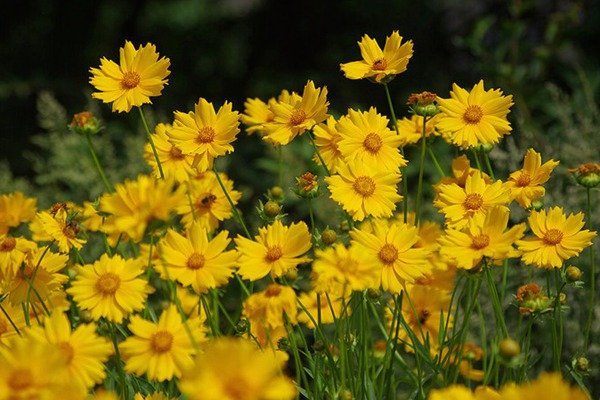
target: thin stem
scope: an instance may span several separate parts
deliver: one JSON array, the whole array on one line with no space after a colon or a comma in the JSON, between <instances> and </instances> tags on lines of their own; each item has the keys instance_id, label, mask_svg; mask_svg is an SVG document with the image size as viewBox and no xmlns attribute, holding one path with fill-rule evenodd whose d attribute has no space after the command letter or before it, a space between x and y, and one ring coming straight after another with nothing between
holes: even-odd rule
<instances>
[{"instance_id":1,"label":"thin stem","mask_svg":"<svg viewBox=\"0 0 600 400\"><path fill-rule=\"evenodd\" d=\"M161 179L164 179L164 174L160 160L150 131L144 114L141 106L138 107L138 108L144 128L147 134L148 139L154 155L157 165Z\"/></svg>"},{"instance_id":2,"label":"thin stem","mask_svg":"<svg viewBox=\"0 0 600 400\"><path fill-rule=\"evenodd\" d=\"M282 145L278 145L277 147L278 153L278 186L282 188L283 164ZM310 137L310 132L309 135Z\"/></svg>"},{"instance_id":3,"label":"thin stem","mask_svg":"<svg viewBox=\"0 0 600 400\"><path fill-rule=\"evenodd\" d=\"M492 305L496 315L496 321L502 330L502 334L504 335L504 338L510 337L505 323L504 318L501 301L498 295L490 266L484 264L484 271L489 293L491 297Z\"/></svg>"},{"instance_id":4,"label":"thin stem","mask_svg":"<svg viewBox=\"0 0 600 400\"><path fill-rule=\"evenodd\" d=\"M90 136L90 134L86 132L85 135L89 149L95 165L106 188L109 192L113 192L114 190L109 182L107 178L93 146Z\"/></svg>"},{"instance_id":5,"label":"thin stem","mask_svg":"<svg viewBox=\"0 0 600 400\"><path fill-rule=\"evenodd\" d=\"M123 368L122 360L120 354L116 333L116 328L115 324L110 320L108 323L110 334L113 344L115 351L115 355L116 359L117 369L119 377L121 389L120 398L124 400L129 398L128 387L125 382L125 372Z\"/></svg>"},{"instance_id":6,"label":"thin stem","mask_svg":"<svg viewBox=\"0 0 600 400\"><path fill-rule=\"evenodd\" d=\"M225 195L232 209L234 215L234 219L241 225L247 238L251 239L251 235L248 230L236 207L222 181L218 171L217 170L215 165L213 163L213 170L216 176L217 180Z\"/></svg>"},{"instance_id":7,"label":"thin stem","mask_svg":"<svg viewBox=\"0 0 600 400\"><path fill-rule=\"evenodd\" d=\"M446 175L433 151L431 146L427 146L427 149L430 156L434 165L442 177L445 177Z\"/></svg>"},{"instance_id":8,"label":"thin stem","mask_svg":"<svg viewBox=\"0 0 600 400\"><path fill-rule=\"evenodd\" d=\"M589 342L589 338L591 329L591 325L595 307L595 289L596 285L595 280L596 275L595 268L594 243L590 247L590 294L588 312L584 340L584 353L587 353ZM592 226L591 188L587 188L587 226L590 231L593 231Z\"/></svg>"},{"instance_id":9,"label":"thin stem","mask_svg":"<svg viewBox=\"0 0 600 400\"><path fill-rule=\"evenodd\" d=\"M427 116L423 116L423 123L421 143L421 155L419 167L418 179L417 194L415 212L415 225L419 227L420 221L420 209L422 192L424 169L425 157L427 145L426 142L426 130Z\"/></svg>"},{"instance_id":10,"label":"thin stem","mask_svg":"<svg viewBox=\"0 0 600 400\"><path fill-rule=\"evenodd\" d=\"M319 160L327 175L327 176L331 176L331 173L327 167L325 162L321 155L318 147L312 136L312 132L308 132L307 135L308 136L311 143Z\"/></svg>"},{"instance_id":11,"label":"thin stem","mask_svg":"<svg viewBox=\"0 0 600 400\"><path fill-rule=\"evenodd\" d=\"M484 160L490 176L493 181L495 180L494 172L489 159L488 152L484 153Z\"/></svg>"}]
</instances>

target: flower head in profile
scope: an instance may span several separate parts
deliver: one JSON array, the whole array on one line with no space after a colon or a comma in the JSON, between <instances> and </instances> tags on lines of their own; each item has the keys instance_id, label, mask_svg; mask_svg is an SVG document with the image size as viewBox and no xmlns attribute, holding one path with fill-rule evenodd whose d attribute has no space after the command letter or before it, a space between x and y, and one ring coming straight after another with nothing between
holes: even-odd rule
<instances>
[{"instance_id":1,"label":"flower head in profile","mask_svg":"<svg viewBox=\"0 0 600 400\"><path fill-rule=\"evenodd\" d=\"M155 128L155 132L152 137L161 166L164 175L166 179L172 178L179 183L187 181L190 177L196 175L196 171L192 167L194 156L192 153L184 154L180 148L170 142L166 131L172 128L171 124L158 123ZM144 147L144 159L152 169L152 175L156 178L160 178L161 176L155 156L149 141Z\"/></svg>"},{"instance_id":2,"label":"flower head in profile","mask_svg":"<svg viewBox=\"0 0 600 400\"><path fill-rule=\"evenodd\" d=\"M138 277L144 272L142 260L136 259L124 259L118 254L109 257L105 252L100 258L92 264L88 264L76 267L77 276L67 291L81 310L89 310L93 319L98 320L103 317L112 322L120 323L132 312L144 309L146 296L154 291L145 279Z\"/></svg>"},{"instance_id":3,"label":"flower head in profile","mask_svg":"<svg viewBox=\"0 0 600 400\"><path fill-rule=\"evenodd\" d=\"M439 199L440 188L444 185L455 183L461 188L465 188L467 176L468 177L475 174L481 174L484 180L488 184L492 184L493 182L489 175L476 168L472 168L470 165L470 161L467 156L464 154L453 159L451 168L452 170L452 176L445 176L440 179L437 184L432 185L436 193L436 200Z\"/></svg>"},{"instance_id":4,"label":"flower head in profile","mask_svg":"<svg viewBox=\"0 0 600 400\"><path fill-rule=\"evenodd\" d=\"M266 126L267 132L263 139L268 142L278 145L286 145L294 139L297 135L301 135L307 130L311 129L316 125L326 120L328 116L327 87L316 88L313 81L309 80L304 88L302 96L292 94L288 98L284 98L271 104L270 108L273 113L273 121Z\"/></svg>"},{"instance_id":5,"label":"flower head in profile","mask_svg":"<svg viewBox=\"0 0 600 400\"><path fill-rule=\"evenodd\" d=\"M512 95L504 96L502 91L498 89L485 90L483 79L474 85L470 92L460 87L455 83L448 99L438 98L437 100L442 116L436 126L443 133L449 133L452 141L455 145L467 148L482 144L497 144L500 138L509 133L512 129L507 118L510 108L513 104Z\"/></svg>"},{"instance_id":6,"label":"flower head in profile","mask_svg":"<svg viewBox=\"0 0 600 400\"><path fill-rule=\"evenodd\" d=\"M383 51L376 40L365 34L358 43L363 60L340 64L340 68L346 78L354 80L368 78L373 80L378 83L386 83L402 72L406 71L408 63L413 54L413 42L410 40L403 43L398 31L393 31L391 35L386 38L385 45Z\"/></svg>"},{"instance_id":7,"label":"flower head in profile","mask_svg":"<svg viewBox=\"0 0 600 400\"><path fill-rule=\"evenodd\" d=\"M520 313L523 314L529 313L536 314L540 314L546 312L552 307L553 299L549 298L546 291L542 291L542 288L535 283L528 283L530 284L523 285L518 288L515 298Z\"/></svg>"},{"instance_id":8,"label":"flower head in profile","mask_svg":"<svg viewBox=\"0 0 600 400\"><path fill-rule=\"evenodd\" d=\"M248 135L250 135L256 132L262 135L266 134L265 126L273 121L274 115L270 107L272 103L278 101L274 98L271 98L267 104L259 98L248 98L244 103L245 110L240 119L243 124L246 125L246 131Z\"/></svg>"},{"instance_id":9,"label":"flower head in profile","mask_svg":"<svg viewBox=\"0 0 600 400\"><path fill-rule=\"evenodd\" d=\"M235 239L235 243L240 256L238 263L239 267L238 272L241 277L253 281L259 280L269 274L273 277L280 277L290 270L295 268L300 264L311 261L311 258L305 255L312 246L311 235L308 230L308 226L302 221L286 226L282 224L280 220L276 220L270 225L259 228L259 233L253 240L240 236Z\"/></svg>"},{"instance_id":10,"label":"flower head in profile","mask_svg":"<svg viewBox=\"0 0 600 400\"><path fill-rule=\"evenodd\" d=\"M542 268L560 268L564 261L576 256L585 248L592 244L592 239L598 235L595 231L581 230L585 226L583 213L565 215L562 207L554 207L549 210L532 211L528 219L529 226L534 236L515 242L519 250L523 252L521 258L524 263Z\"/></svg>"},{"instance_id":11,"label":"flower head in profile","mask_svg":"<svg viewBox=\"0 0 600 400\"><path fill-rule=\"evenodd\" d=\"M165 237L160 241L158 246L161 256L161 260L157 260L155 268L163 279L172 279L179 282L185 287L191 286L197 294L207 293L208 289L224 286L233 274L238 255L235 250L225 250L231 241L228 237L228 231L223 230L210 239L207 230L198 223L192 223L184 235L173 229L169 229Z\"/></svg>"},{"instance_id":12,"label":"flower head in profile","mask_svg":"<svg viewBox=\"0 0 600 400\"><path fill-rule=\"evenodd\" d=\"M586 163L575 168L567 170L569 173L573 173L578 183L585 187L590 188L597 187L600 183L600 165L596 163Z\"/></svg>"},{"instance_id":13,"label":"flower head in profile","mask_svg":"<svg viewBox=\"0 0 600 400\"><path fill-rule=\"evenodd\" d=\"M190 318L183 321L176 306L172 304L162 312L156 323L147 320L138 315L133 315L127 327L133 334L118 345L125 364L125 371L139 376L146 375L149 379L159 381L169 380L175 377L181 377L182 373L193 366L193 356L197 353L196 348L192 340L196 341L196 347L199 342L208 340L198 318Z\"/></svg>"},{"instance_id":14,"label":"flower head in profile","mask_svg":"<svg viewBox=\"0 0 600 400\"><path fill-rule=\"evenodd\" d=\"M120 60L118 64L103 57L99 68L89 68L92 75L89 82L99 91L92 93L92 97L101 100L105 103L112 103L112 111L129 112L132 107L138 107L144 104L151 103L150 97L160 96L163 88L169 82L166 78L169 74L170 59L164 57L160 58L155 46L149 43L136 49L131 42L126 41L124 46L120 50Z\"/></svg>"},{"instance_id":15,"label":"flower head in profile","mask_svg":"<svg viewBox=\"0 0 600 400\"><path fill-rule=\"evenodd\" d=\"M398 127L398 134L401 146L404 146L417 143L423 138L423 125L424 117L414 114L409 118L405 117L397 121ZM427 118L425 125L425 137L435 136L440 135L436 128L436 124L440 117L440 113Z\"/></svg>"},{"instance_id":16,"label":"flower head in profile","mask_svg":"<svg viewBox=\"0 0 600 400\"><path fill-rule=\"evenodd\" d=\"M231 400L245 400L270 399L291 400L296 398L297 390L291 379L282 374L282 370L285 366L285 362L270 349L263 351L250 341L244 339L221 337L211 342L204 353L197 356L193 367L185 372L178 384L179 388L183 395L192 400L212 399Z\"/></svg>"},{"instance_id":17,"label":"flower head in profile","mask_svg":"<svg viewBox=\"0 0 600 400\"><path fill-rule=\"evenodd\" d=\"M330 173L335 173L340 165L344 163L343 157L338 147L338 144L342 138L338 132L336 126L337 123L335 117L329 116L326 121L317 125L313 129L315 145L318 147L318 153L315 152L313 159L316 163L320 165L324 163L325 166Z\"/></svg>"},{"instance_id":18,"label":"flower head in profile","mask_svg":"<svg viewBox=\"0 0 600 400\"><path fill-rule=\"evenodd\" d=\"M349 109L347 115L340 118L337 123L336 128L342 139L337 143L337 147L347 163L358 162L379 166L382 170L396 171L407 164L399 149L401 138L388 127L389 119L376 112L378 111L373 106L367 111L358 111Z\"/></svg>"},{"instance_id":19,"label":"flower head in profile","mask_svg":"<svg viewBox=\"0 0 600 400\"><path fill-rule=\"evenodd\" d=\"M468 387L461 384L453 384L446 387L432 390L426 400L506 400L494 389L487 386L477 386L474 391Z\"/></svg>"},{"instance_id":20,"label":"flower head in profile","mask_svg":"<svg viewBox=\"0 0 600 400\"><path fill-rule=\"evenodd\" d=\"M14 192L12 193L0 195L0 235L7 234L10 228L19 226L21 223L31 221L35 216L37 208L37 199L24 196L24 194L20 192Z\"/></svg>"},{"instance_id":21,"label":"flower head in profile","mask_svg":"<svg viewBox=\"0 0 600 400\"><path fill-rule=\"evenodd\" d=\"M13 277L20 267L25 259L25 257L38 247L36 243L23 237L16 237L0 234L0 279L9 279Z\"/></svg>"},{"instance_id":22,"label":"flower head in profile","mask_svg":"<svg viewBox=\"0 0 600 400\"><path fill-rule=\"evenodd\" d=\"M545 189L542 185L548 181L551 173L559 163L558 161L550 160L542 164L541 155L533 149L529 149L524 159L523 167L521 170L511 173L508 180L505 182L505 186L510 189L510 198L516 200L521 207L528 209L533 201L545 195Z\"/></svg>"},{"instance_id":23,"label":"flower head in profile","mask_svg":"<svg viewBox=\"0 0 600 400\"><path fill-rule=\"evenodd\" d=\"M378 218L383 217L391 217L396 207L396 203L402 200L402 196L398 194L397 186L401 179L400 172L384 170L377 167L357 162L340 166L336 175L329 176L324 179L328 186L331 193L330 197L339 204L348 212L355 221L361 221L370 216Z\"/></svg>"},{"instance_id":24,"label":"flower head in profile","mask_svg":"<svg viewBox=\"0 0 600 400\"><path fill-rule=\"evenodd\" d=\"M526 400L536 398L544 399L546 398L556 400L589 400L590 398L579 386L571 386L568 381L564 380L561 373L557 372L542 372L536 379L531 381L522 383L517 385L513 384L506 384L500 391L501 400Z\"/></svg>"}]
</instances>

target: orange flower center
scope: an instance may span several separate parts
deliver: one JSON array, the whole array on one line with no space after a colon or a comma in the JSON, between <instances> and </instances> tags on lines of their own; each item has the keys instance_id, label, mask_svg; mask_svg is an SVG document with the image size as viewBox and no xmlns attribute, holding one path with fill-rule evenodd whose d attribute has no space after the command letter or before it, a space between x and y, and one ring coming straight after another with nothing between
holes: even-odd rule
<instances>
[{"instance_id":1,"label":"orange flower center","mask_svg":"<svg viewBox=\"0 0 600 400\"><path fill-rule=\"evenodd\" d=\"M107 272L102 275L98 280L95 285L96 290L103 295L113 295L118 289L120 285L120 280L119 276L111 272Z\"/></svg>"},{"instance_id":2,"label":"orange flower center","mask_svg":"<svg viewBox=\"0 0 600 400\"><path fill-rule=\"evenodd\" d=\"M293 127L300 124L306 120L306 114L304 110L300 109L294 109L290 118L290 123Z\"/></svg>"},{"instance_id":3,"label":"orange flower center","mask_svg":"<svg viewBox=\"0 0 600 400\"><path fill-rule=\"evenodd\" d=\"M56 345L65 356L67 361L67 364L70 364L74 356L74 350L71 344L67 342L61 342Z\"/></svg>"},{"instance_id":4,"label":"orange flower center","mask_svg":"<svg viewBox=\"0 0 600 400\"><path fill-rule=\"evenodd\" d=\"M278 296L281 292L281 287L278 285L269 285L265 291L265 296L268 297L274 297Z\"/></svg>"},{"instance_id":5,"label":"orange flower center","mask_svg":"<svg viewBox=\"0 0 600 400\"><path fill-rule=\"evenodd\" d=\"M386 69L387 67L387 60L384 58L379 58L381 59L376 59L373 63L373 67L372 65L373 70L382 71Z\"/></svg>"},{"instance_id":6,"label":"orange flower center","mask_svg":"<svg viewBox=\"0 0 600 400\"><path fill-rule=\"evenodd\" d=\"M481 235L474 236L472 239L472 247L475 249L482 249L488 246L490 241L489 235L485 234L479 234Z\"/></svg>"},{"instance_id":7,"label":"orange flower center","mask_svg":"<svg viewBox=\"0 0 600 400\"><path fill-rule=\"evenodd\" d=\"M13 237L6 237L2 243L0 245L0 251L7 252L9 252L13 250L16 246L16 239Z\"/></svg>"},{"instance_id":8,"label":"orange flower center","mask_svg":"<svg viewBox=\"0 0 600 400\"><path fill-rule=\"evenodd\" d=\"M419 312L419 323L422 325L427 321L431 314L427 309L424 309Z\"/></svg>"},{"instance_id":9,"label":"orange flower center","mask_svg":"<svg viewBox=\"0 0 600 400\"><path fill-rule=\"evenodd\" d=\"M7 380L8 386L12 391L17 392L24 391L32 386L35 380L31 370L27 368L15 368L9 376ZM16 392L15 394L16 397L20 397Z\"/></svg>"},{"instance_id":10,"label":"orange flower center","mask_svg":"<svg viewBox=\"0 0 600 400\"><path fill-rule=\"evenodd\" d=\"M138 73L133 71L129 71L124 74L121 83L123 89L132 89L136 87L140 82L141 79Z\"/></svg>"},{"instance_id":11,"label":"orange flower center","mask_svg":"<svg viewBox=\"0 0 600 400\"><path fill-rule=\"evenodd\" d=\"M561 230L557 229L550 229L545 233L544 237L544 241L549 245L555 245L560 243L563 237L563 233Z\"/></svg>"},{"instance_id":12,"label":"orange flower center","mask_svg":"<svg viewBox=\"0 0 600 400\"><path fill-rule=\"evenodd\" d=\"M173 336L170 332L166 331L157 331L152 335L150 340L150 344L153 350L158 353L163 353L168 351L171 349L173 341Z\"/></svg>"},{"instance_id":13,"label":"orange flower center","mask_svg":"<svg viewBox=\"0 0 600 400\"><path fill-rule=\"evenodd\" d=\"M196 138L196 142L200 144L212 143L216 134L215 130L212 127L206 126L200 129Z\"/></svg>"},{"instance_id":14,"label":"orange flower center","mask_svg":"<svg viewBox=\"0 0 600 400\"><path fill-rule=\"evenodd\" d=\"M394 245L387 243L382 247L378 253L378 256L381 261L385 264L393 264L398 258L398 251L396 247Z\"/></svg>"},{"instance_id":15,"label":"orange flower center","mask_svg":"<svg viewBox=\"0 0 600 400\"><path fill-rule=\"evenodd\" d=\"M281 247L277 246L271 246L267 248L267 253L265 257L265 258L267 262L274 262L281 258L283 254Z\"/></svg>"},{"instance_id":16,"label":"orange flower center","mask_svg":"<svg viewBox=\"0 0 600 400\"><path fill-rule=\"evenodd\" d=\"M8 331L8 322L6 319L2 318L1 320L0 318L0 336L6 332Z\"/></svg>"},{"instance_id":17,"label":"orange flower center","mask_svg":"<svg viewBox=\"0 0 600 400\"><path fill-rule=\"evenodd\" d=\"M188 259L186 264L188 269L197 270L204 267L205 263L205 259L204 255L196 253L192 253Z\"/></svg>"},{"instance_id":18,"label":"orange flower center","mask_svg":"<svg viewBox=\"0 0 600 400\"><path fill-rule=\"evenodd\" d=\"M365 138L363 142L363 147L369 152L373 154L375 154L379 151L383 144L383 142L380 136L375 133L369 133Z\"/></svg>"},{"instance_id":19,"label":"orange flower center","mask_svg":"<svg viewBox=\"0 0 600 400\"><path fill-rule=\"evenodd\" d=\"M174 146L172 146L169 152L170 157L173 159L175 159L180 160L185 158L185 157L180 149Z\"/></svg>"},{"instance_id":20,"label":"orange flower center","mask_svg":"<svg viewBox=\"0 0 600 400\"><path fill-rule=\"evenodd\" d=\"M527 173L522 173L519 177L516 183L517 186L520 187L524 187L528 186L531 182L531 178L529 174Z\"/></svg>"},{"instance_id":21,"label":"orange flower center","mask_svg":"<svg viewBox=\"0 0 600 400\"><path fill-rule=\"evenodd\" d=\"M466 197L463 203L463 206L468 210L476 210L480 209L483 204L483 197L478 193L471 193L466 196Z\"/></svg>"},{"instance_id":22,"label":"orange flower center","mask_svg":"<svg viewBox=\"0 0 600 400\"><path fill-rule=\"evenodd\" d=\"M76 225L73 225L77 223L71 222L70 221L62 230L62 234L69 239L73 239L76 237L76 233L80 230L79 229Z\"/></svg>"},{"instance_id":23,"label":"orange flower center","mask_svg":"<svg viewBox=\"0 0 600 400\"><path fill-rule=\"evenodd\" d=\"M483 111L480 106L474 105L469 105L463 115L463 120L469 124L476 124L480 122L483 116Z\"/></svg>"},{"instance_id":24,"label":"orange flower center","mask_svg":"<svg viewBox=\"0 0 600 400\"><path fill-rule=\"evenodd\" d=\"M361 176L356 179L353 185L354 191L364 197L370 197L374 192L376 187L375 183L371 177L365 176Z\"/></svg>"}]
</instances>

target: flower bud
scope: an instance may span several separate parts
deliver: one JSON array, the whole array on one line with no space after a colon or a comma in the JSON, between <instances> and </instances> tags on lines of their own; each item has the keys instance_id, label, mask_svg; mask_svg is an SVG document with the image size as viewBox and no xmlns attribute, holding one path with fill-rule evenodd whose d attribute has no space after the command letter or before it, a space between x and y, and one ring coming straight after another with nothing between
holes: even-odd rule
<instances>
[{"instance_id":1,"label":"flower bud","mask_svg":"<svg viewBox=\"0 0 600 400\"><path fill-rule=\"evenodd\" d=\"M69 129L76 133L83 134L96 134L100 129L100 125L97 119L93 116L91 112L85 111L74 115L73 119L69 125Z\"/></svg>"},{"instance_id":2,"label":"flower bud","mask_svg":"<svg viewBox=\"0 0 600 400\"><path fill-rule=\"evenodd\" d=\"M299 276L298 272L296 268L293 268L289 270L284 274L285 279L288 283L292 283L297 280L298 276Z\"/></svg>"},{"instance_id":3,"label":"flower bud","mask_svg":"<svg viewBox=\"0 0 600 400\"><path fill-rule=\"evenodd\" d=\"M580 281L582 276L582 271L577 267L572 265L566 268L565 274L570 283Z\"/></svg>"},{"instance_id":4,"label":"flower bud","mask_svg":"<svg viewBox=\"0 0 600 400\"><path fill-rule=\"evenodd\" d=\"M322 240L324 244L330 245L336 242L337 240L337 235L335 231L331 229L327 228L321 234Z\"/></svg>"},{"instance_id":5,"label":"flower bud","mask_svg":"<svg viewBox=\"0 0 600 400\"><path fill-rule=\"evenodd\" d=\"M352 392L350 390L346 389L341 389L338 394L337 399L340 400L352 400L353 398Z\"/></svg>"},{"instance_id":6,"label":"flower bud","mask_svg":"<svg viewBox=\"0 0 600 400\"><path fill-rule=\"evenodd\" d=\"M377 289L373 288L369 288L368 290L367 288L367 295L370 300L378 300L381 296L381 291Z\"/></svg>"},{"instance_id":7,"label":"flower bud","mask_svg":"<svg viewBox=\"0 0 600 400\"><path fill-rule=\"evenodd\" d=\"M277 202L270 200L264 204L264 210L265 214L269 217L274 217L278 215L281 211L281 207Z\"/></svg>"},{"instance_id":8,"label":"flower bud","mask_svg":"<svg viewBox=\"0 0 600 400\"><path fill-rule=\"evenodd\" d=\"M575 364L576 369L582 372L588 372L589 370L589 361L586 357L582 356L581 356L577 358Z\"/></svg>"},{"instance_id":9,"label":"flower bud","mask_svg":"<svg viewBox=\"0 0 600 400\"><path fill-rule=\"evenodd\" d=\"M532 200L529 210L535 211L539 211L543 209L544 208L544 204L543 200L539 199L534 199L536 200Z\"/></svg>"},{"instance_id":10,"label":"flower bud","mask_svg":"<svg viewBox=\"0 0 600 400\"><path fill-rule=\"evenodd\" d=\"M568 172L573 173L575 177L577 182L581 185L588 188L592 188L598 186L600 183L600 165L593 163L587 163L585 164L573 169L569 169Z\"/></svg>"},{"instance_id":11,"label":"flower bud","mask_svg":"<svg viewBox=\"0 0 600 400\"><path fill-rule=\"evenodd\" d=\"M282 199L283 197L284 192L282 188L279 186L273 186L270 190L270 196L274 199Z\"/></svg>"},{"instance_id":12,"label":"flower bud","mask_svg":"<svg viewBox=\"0 0 600 400\"><path fill-rule=\"evenodd\" d=\"M242 319L238 321L235 328L236 332L238 335L242 335L246 333L250 327L250 324L248 320L246 319Z\"/></svg>"},{"instance_id":13,"label":"flower bud","mask_svg":"<svg viewBox=\"0 0 600 400\"><path fill-rule=\"evenodd\" d=\"M425 91L418 94L414 93L410 96L407 103L411 109L414 114L427 117L431 117L439 113L438 107L435 103L437 96L436 94L429 92Z\"/></svg>"},{"instance_id":14,"label":"flower bud","mask_svg":"<svg viewBox=\"0 0 600 400\"><path fill-rule=\"evenodd\" d=\"M311 199L320 196L320 188L317 180L317 176L309 172L307 172L300 177L296 178L296 184L297 188L295 191L295 193L302 197Z\"/></svg>"},{"instance_id":15,"label":"flower bud","mask_svg":"<svg viewBox=\"0 0 600 400\"><path fill-rule=\"evenodd\" d=\"M478 144L476 148L478 152L486 154L492 151L494 147L494 145L490 143L486 143L484 144Z\"/></svg>"},{"instance_id":16,"label":"flower bud","mask_svg":"<svg viewBox=\"0 0 600 400\"><path fill-rule=\"evenodd\" d=\"M520 345L513 339L509 338L505 338L500 341L499 345L499 349L500 355L507 359L511 359L519 355L521 351Z\"/></svg>"}]
</instances>

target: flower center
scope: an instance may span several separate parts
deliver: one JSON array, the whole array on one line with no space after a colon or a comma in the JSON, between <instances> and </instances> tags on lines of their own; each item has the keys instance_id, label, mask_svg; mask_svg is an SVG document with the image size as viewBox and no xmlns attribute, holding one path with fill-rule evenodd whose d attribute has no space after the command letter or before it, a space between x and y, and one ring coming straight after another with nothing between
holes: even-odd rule
<instances>
[{"instance_id":1,"label":"flower center","mask_svg":"<svg viewBox=\"0 0 600 400\"><path fill-rule=\"evenodd\" d=\"M419 323L422 325L426 322L431 314L427 309L424 309L419 312Z\"/></svg>"},{"instance_id":2,"label":"flower center","mask_svg":"<svg viewBox=\"0 0 600 400\"><path fill-rule=\"evenodd\" d=\"M74 239L76 236L77 232L79 232L79 228L77 226L75 222L71 221L72 222L68 222L62 230L63 235L69 239Z\"/></svg>"},{"instance_id":3,"label":"flower center","mask_svg":"<svg viewBox=\"0 0 600 400\"><path fill-rule=\"evenodd\" d=\"M172 146L169 152L170 157L173 159L175 159L180 160L185 158L185 157L180 149L174 146Z\"/></svg>"},{"instance_id":4,"label":"flower center","mask_svg":"<svg viewBox=\"0 0 600 400\"><path fill-rule=\"evenodd\" d=\"M386 69L387 67L387 60L384 58L379 58L381 59L376 59L373 63L373 67L372 65L373 70L382 71Z\"/></svg>"},{"instance_id":5,"label":"flower center","mask_svg":"<svg viewBox=\"0 0 600 400\"><path fill-rule=\"evenodd\" d=\"M150 343L153 350L158 353L163 353L168 351L171 349L173 341L173 336L170 332L166 331L156 331L151 337Z\"/></svg>"},{"instance_id":6,"label":"flower center","mask_svg":"<svg viewBox=\"0 0 600 400\"><path fill-rule=\"evenodd\" d=\"M477 249L482 249L488 246L490 241L489 235L485 234L479 234L481 235L474 236L472 239L472 248Z\"/></svg>"},{"instance_id":7,"label":"flower center","mask_svg":"<svg viewBox=\"0 0 600 400\"><path fill-rule=\"evenodd\" d=\"M13 237L6 237L2 243L0 245L0 251L5 252L9 252L13 250L16 246L16 239Z\"/></svg>"},{"instance_id":8,"label":"flower center","mask_svg":"<svg viewBox=\"0 0 600 400\"><path fill-rule=\"evenodd\" d=\"M375 154L379 151L383 144L383 142L380 136L375 133L369 133L365 138L363 142L363 147L369 152L373 154Z\"/></svg>"},{"instance_id":9,"label":"flower center","mask_svg":"<svg viewBox=\"0 0 600 400\"><path fill-rule=\"evenodd\" d=\"M551 229L546 232L544 236L544 240L547 244L551 245L555 245L560 243L563 237L563 233L561 230L557 229Z\"/></svg>"},{"instance_id":10,"label":"flower center","mask_svg":"<svg viewBox=\"0 0 600 400\"><path fill-rule=\"evenodd\" d=\"M107 272L100 277L96 283L95 287L97 291L104 295L113 295L118 289L120 285L120 280L119 276L111 272Z\"/></svg>"},{"instance_id":11,"label":"flower center","mask_svg":"<svg viewBox=\"0 0 600 400\"><path fill-rule=\"evenodd\" d=\"M528 186L531 182L531 178L529 174L526 173L522 173L519 177L516 183L517 186L520 187L524 187Z\"/></svg>"},{"instance_id":12,"label":"flower center","mask_svg":"<svg viewBox=\"0 0 600 400\"><path fill-rule=\"evenodd\" d=\"M265 258L267 262L274 262L281 258L283 254L282 249L278 246L269 246Z\"/></svg>"},{"instance_id":13,"label":"flower center","mask_svg":"<svg viewBox=\"0 0 600 400\"><path fill-rule=\"evenodd\" d=\"M28 264L26 264L24 268L20 271L23 278L28 278L25 280L31 279L33 276L35 269L35 268Z\"/></svg>"},{"instance_id":14,"label":"flower center","mask_svg":"<svg viewBox=\"0 0 600 400\"><path fill-rule=\"evenodd\" d=\"M70 364L74 356L74 350L71 344L67 342L61 342L56 345L65 356L67 361L67 364Z\"/></svg>"},{"instance_id":15,"label":"flower center","mask_svg":"<svg viewBox=\"0 0 600 400\"><path fill-rule=\"evenodd\" d=\"M291 125L295 126L300 124L306 120L306 114L304 110L300 109L294 109L290 118L290 121Z\"/></svg>"},{"instance_id":16,"label":"flower center","mask_svg":"<svg viewBox=\"0 0 600 400\"><path fill-rule=\"evenodd\" d=\"M205 263L205 259L204 255L196 253L192 253L194 254L191 254L187 261L187 268L194 270L197 270L204 267Z\"/></svg>"},{"instance_id":17,"label":"flower center","mask_svg":"<svg viewBox=\"0 0 600 400\"><path fill-rule=\"evenodd\" d=\"M123 89L132 89L136 87L140 82L141 79L138 73L133 71L129 71L124 74L121 83Z\"/></svg>"},{"instance_id":18,"label":"flower center","mask_svg":"<svg viewBox=\"0 0 600 400\"><path fill-rule=\"evenodd\" d=\"M196 142L200 144L212 143L216 134L215 130L212 127L206 126L200 129L196 138Z\"/></svg>"},{"instance_id":19,"label":"flower center","mask_svg":"<svg viewBox=\"0 0 600 400\"><path fill-rule=\"evenodd\" d=\"M26 368L16 368L9 376L7 381L9 388L15 392L25 391L28 388L32 386L32 382L34 381L34 377L31 370ZM16 393L15 393L15 397L21 397Z\"/></svg>"},{"instance_id":20,"label":"flower center","mask_svg":"<svg viewBox=\"0 0 600 400\"><path fill-rule=\"evenodd\" d=\"M474 105L469 105L463 115L463 120L469 124L476 124L480 122L483 116L483 111L480 106Z\"/></svg>"},{"instance_id":21,"label":"flower center","mask_svg":"<svg viewBox=\"0 0 600 400\"><path fill-rule=\"evenodd\" d=\"M385 264L391 264L395 262L398 258L398 251L396 247L394 245L387 243L382 247L378 253L378 256L381 261Z\"/></svg>"},{"instance_id":22,"label":"flower center","mask_svg":"<svg viewBox=\"0 0 600 400\"><path fill-rule=\"evenodd\" d=\"M478 193L471 193L466 196L463 205L467 210L476 210L480 209L483 204L483 197Z\"/></svg>"},{"instance_id":23,"label":"flower center","mask_svg":"<svg viewBox=\"0 0 600 400\"><path fill-rule=\"evenodd\" d=\"M274 284L269 286L268 286L266 290L265 291L265 296L268 297L274 297L278 296L281 292L281 286Z\"/></svg>"},{"instance_id":24,"label":"flower center","mask_svg":"<svg viewBox=\"0 0 600 400\"><path fill-rule=\"evenodd\" d=\"M356 179L353 185L354 191L364 197L370 197L374 192L376 187L375 183L371 177L365 176L361 176Z\"/></svg>"}]
</instances>

